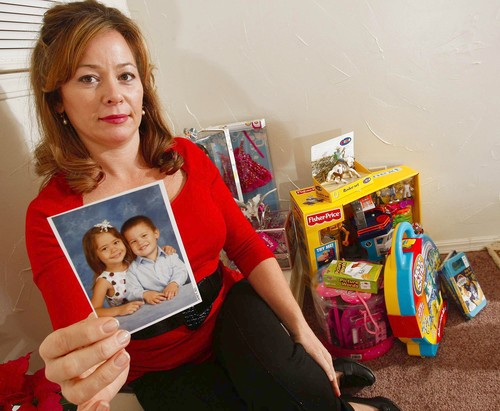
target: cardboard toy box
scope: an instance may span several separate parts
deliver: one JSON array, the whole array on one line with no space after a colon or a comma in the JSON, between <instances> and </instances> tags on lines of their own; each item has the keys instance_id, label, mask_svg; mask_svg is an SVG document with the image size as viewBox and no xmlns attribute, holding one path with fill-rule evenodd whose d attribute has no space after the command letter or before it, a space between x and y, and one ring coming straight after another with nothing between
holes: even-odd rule
<instances>
[{"instance_id":1,"label":"cardboard toy box","mask_svg":"<svg viewBox=\"0 0 500 411\"><path fill-rule=\"evenodd\" d=\"M381 275L383 266L379 264L374 264L367 262L356 262L333 260L323 273L323 281L326 286L338 289L342 289L377 294L381 285L382 279Z\"/></svg>"},{"instance_id":2,"label":"cardboard toy box","mask_svg":"<svg viewBox=\"0 0 500 411\"><path fill-rule=\"evenodd\" d=\"M447 293L454 300L463 316L468 320L474 317L486 306L487 301L483 292L466 256L463 252L458 253L454 250L444 260L440 270L441 279L442 279Z\"/></svg>"},{"instance_id":3,"label":"cardboard toy box","mask_svg":"<svg viewBox=\"0 0 500 411\"><path fill-rule=\"evenodd\" d=\"M364 167L355 160L354 145L354 132L350 132L343 135L336 137L315 145L311 147L311 167L314 187L319 198L332 202L341 198L353 191L365 190L363 189L374 181L369 177L370 171Z\"/></svg>"},{"instance_id":4,"label":"cardboard toy box","mask_svg":"<svg viewBox=\"0 0 500 411\"><path fill-rule=\"evenodd\" d=\"M382 204L387 208L394 207L408 200L404 196L411 196L411 221L421 223L419 175L417 171L404 165L378 171L368 173L371 183L354 188L343 196L330 202L318 196L315 186L308 187L290 192L293 213L297 238L297 248L300 254L304 273L312 278L317 271L334 260L344 258L348 260L367 260L369 254L366 250L375 250L375 254L382 256L386 251L392 235L392 230L382 236L371 239L363 238L363 245L357 240L357 230L352 226L357 217L363 217L364 199L370 198L374 208ZM364 254L358 258L350 258L361 248ZM406 192L406 184L408 180L412 181L411 193ZM369 261L378 262L374 258Z\"/></svg>"}]
</instances>

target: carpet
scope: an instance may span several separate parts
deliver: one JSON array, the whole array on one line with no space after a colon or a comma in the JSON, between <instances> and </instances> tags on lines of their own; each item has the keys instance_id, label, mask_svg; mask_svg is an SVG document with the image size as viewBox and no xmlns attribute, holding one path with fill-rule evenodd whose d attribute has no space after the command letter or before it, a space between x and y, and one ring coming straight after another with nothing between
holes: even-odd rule
<instances>
[{"instance_id":1,"label":"carpet","mask_svg":"<svg viewBox=\"0 0 500 411\"><path fill-rule=\"evenodd\" d=\"M449 303L449 312L443 338L440 342L437 355L431 358L412 357L407 354L405 345L397 339L389 351L379 358L364 362L375 372L377 379L375 384L360 391L356 395L366 397L381 395L392 399L405 411L482 411L487 410L500 411L500 270L490 256L487 250L466 253L472 267L488 301L487 305L477 316L470 320L465 320L450 298ZM316 319L310 290L305 291L303 309L306 318L314 331L319 335L323 333Z\"/></svg>"}]
</instances>

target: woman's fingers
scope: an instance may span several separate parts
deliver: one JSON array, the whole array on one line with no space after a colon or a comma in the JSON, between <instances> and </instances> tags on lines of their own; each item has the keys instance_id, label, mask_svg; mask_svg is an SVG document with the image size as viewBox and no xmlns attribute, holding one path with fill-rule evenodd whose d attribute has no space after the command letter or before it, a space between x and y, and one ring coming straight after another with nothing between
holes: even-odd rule
<instances>
[{"instance_id":1,"label":"woman's fingers","mask_svg":"<svg viewBox=\"0 0 500 411\"><path fill-rule=\"evenodd\" d=\"M83 378L75 378L64 381L61 385L62 390L67 400L76 404L81 404L99 395L103 389L110 391L110 398L112 398L121 387L125 381L129 366L130 358L126 351L122 349L112 357L102 363ZM123 378L118 378L123 374Z\"/></svg>"},{"instance_id":2,"label":"woman's fingers","mask_svg":"<svg viewBox=\"0 0 500 411\"><path fill-rule=\"evenodd\" d=\"M322 345L322 352L321 354L322 360L319 362L321 367L325 370L325 372L330 380L331 381L334 392L337 397L340 397L341 394L335 370L333 366L333 362L332 357L328 350Z\"/></svg>"},{"instance_id":3,"label":"woman's fingers","mask_svg":"<svg viewBox=\"0 0 500 411\"><path fill-rule=\"evenodd\" d=\"M78 377L97 365L109 359L128 344L131 335L125 330L118 330L118 322L115 318L89 318L83 321L51 333L44 341L40 347L40 354L46 364L46 372L47 378L60 384L66 380Z\"/></svg>"},{"instance_id":4,"label":"woman's fingers","mask_svg":"<svg viewBox=\"0 0 500 411\"><path fill-rule=\"evenodd\" d=\"M341 395L333 364L332 356L329 352L319 340L310 328L304 337L304 335L299 336L295 336L295 341L301 343L307 351L324 371L332 384L332 387L336 396L340 396Z\"/></svg>"},{"instance_id":5,"label":"woman's fingers","mask_svg":"<svg viewBox=\"0 0 500 411\"><path fill-rule=\"evenodd\" d=\"M64 328L52 332L42 343L40 347L40 353L43 359L51 359L60 357L80 347L88 345L100 340L116 332L119 326L118 321L114 318L105 317L99 318L89 316L87 319Z\"/></svg>"},{"instance_id":6,"label":"woman's fingers","mask_svg":"<svg viewBox=\"0 0 500 411\"><path fill-rule=\"evenodd\" d=\"M66 399L75 404L82 404L81 410L91 410L106 409L110 401L116 394L125 381L128 373L130 360L128 353L124 349L130 341L130 332L118 328L118 321L113 318L97 318L91 316L85 320L52 333L45 339L40 348L40 353L46 364L46 375L48 379L59 384Z\"/></svg>"},{"instance_id":7,"label":"woman's fingers","mask_svg":"<svg viewBox=\"0 0 500 411\"><path fill-rule=\"evenodd\" d=\"M127 345L130 340L130 333L124 330L120 330L109 337L86 346L74 351L67 355L52 360L51 366L46 368L47 378L58 381L63 381L79 377L83 375L90 369L110 359Z\"/></svg>"}]
</instances>

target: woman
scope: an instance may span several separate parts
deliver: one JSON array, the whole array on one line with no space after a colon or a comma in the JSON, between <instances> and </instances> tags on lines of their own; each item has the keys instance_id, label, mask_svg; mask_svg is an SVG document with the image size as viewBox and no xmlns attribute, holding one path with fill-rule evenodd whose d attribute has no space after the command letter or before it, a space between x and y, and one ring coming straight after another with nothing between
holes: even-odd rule
<instances>
[{"instance_id":1,"label":"woman","mask_svg":"<svg viewBox=\"0 0 500 411\"><path fill-rule=\"evenodd\" d=\"M276 261L243 216L214 166L202 151L186 139L172 137L162 118L146 47L137 25L118 11L91 0L55 6L46 13L40 36L32 57L31 79L42 137L35 153L37 172L45 179L39 195L29 206L26 227L27 245L35 281L44 296L55 330L40 346L48 378L60 384L67 399L87 410L107 410L110 401L125 382L131 384L145 410L188 409L270 409L274 410L399 409L386 398L341 400L339 385L367 385L375 381L370 370L354 362L337 361L337 375L330 355L310 329L292 295ZM191 311L179 322L168 319L132 335L119 328L116 319L95 317L47 222L47 217L156 181L163 181L203 300L202 309ZM219 253L222 248L238 266L241 273L219 265Z\"/></svg>"}]
</instances>

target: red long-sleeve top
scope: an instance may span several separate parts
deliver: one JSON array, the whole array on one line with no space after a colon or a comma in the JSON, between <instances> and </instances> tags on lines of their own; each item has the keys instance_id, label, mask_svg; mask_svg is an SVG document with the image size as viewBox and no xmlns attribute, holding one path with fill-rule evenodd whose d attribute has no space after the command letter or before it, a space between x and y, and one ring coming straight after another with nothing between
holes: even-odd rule
<instances>
[{"instance_id":1,"label":"red long-sleeve top","mask_svg":"<svg viewBox=\"0 0 500 411\"><path fill-rule=\"evenodd\" d=\"M242 273L224 267L222 290L214 303L210 314L199 329L192 331L183 326L161 335L145 340L132 340L127 349L131 356L131 368L128 380L132 381L147 372L174 368L185 363L197 363L208 359L212 353L211 342L215 319L227 292L233 284L249 274L260 262L273 256L271 252L257 235L238 207L222 179L218 170L202 150L185 138L176 138L174 149L184 157L183 169L187 176L185 184L178 196L172 201L171 205L194 276L197 282L214 272L217 268L221 249L225 250L229 258L237 264ZM26 231L27 250L31 262L34 279L44 298L54 329L61 328L86 318L92 309L48 222L47 218L83 205L82 195L71 190L63 175L56 175L30 204L27 212Z\"/></svg>"}]
</instances>

